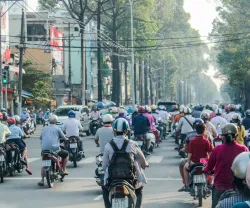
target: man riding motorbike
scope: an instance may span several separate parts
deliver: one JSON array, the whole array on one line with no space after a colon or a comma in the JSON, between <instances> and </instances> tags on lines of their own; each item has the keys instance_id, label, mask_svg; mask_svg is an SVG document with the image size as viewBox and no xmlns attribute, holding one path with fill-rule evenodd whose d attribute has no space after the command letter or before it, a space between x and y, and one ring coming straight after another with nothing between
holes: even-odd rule
<instances>
[{"instance_id":1,"label":"man riding motorbike","mask_svg":"<svg viewBox=\"0 0 250 208\"><path fill-rule=\"evenodd\" d=\"M134 182L137 182L132 184L135 188L135 193L137 197L136 206L134 207L139 208L143 207L142 206L143 190L143 183L147 183L146 177L145 176L142 170L149 166L142 152L138 146L136 142L127 139L126 135L129 128L129 126L126 120L122 118L118 118L114 123L114 126L113 124L115 138L112 141L112 145L110 141L110 143L106 144L104 152L103 161L103 168L105 172L104 181L104 186L102 187L105 206L105 208L111 208L111 205L109 201L109 189L110 183L112 179L109 175L109 169L110 169L112 165L111 163L113 154L115 153L115 148L114 150L113 146L116 146L119 150L122 149L126 141L127 147L125 150L129 154L131 158L134 162L134 168L136 172L137 177L137 181Z\"/></svg>"},{"instance_id":2,"label":"man riding motorbike","mask_svg":"<svg viewBox=\"0 0 250 208\"><path fill-rule=\"evenodd\" d=\"M24 125L23 128L23 129L26 135L28 134L29 130L30 115L28 112L27 108L24 108L22 114L20 115L21 121L25 121L26 123L25 127Z\"/></svg>"},{"instance_id":3,"label":"man riding motorbike","mask_svg":"<svg viewBox=\"0 0 250 208\"><path fill-rule=\"evenodd\" d=\"M242 124L245 128L247 130L249 130L250 128L250 110L247 110L245 114L246 114L246 117L243 119Z\"/></svg>"},{"instance_id":4,"label":"man riding motorbike","mask_svg":"<svg viewBox=\"0 0 250 208\"><path fill-rule=\"evenodd\" d=\"M238 130L236 126L233 124L228 124L223 128L222 129L222 133L224 140L224 144L216 146L211 154L207 165L204 170L205 173L208 173L214 170L214 186L212 192L213 192L212 197L212 208L215 208L218 202L220 197L225 191L233 188L232 183L232 176L230 168L231 168L233 161L238 154L248 151L248 149L244 146L237 143L236 140L238 134Z\"/></svg>"},{"instance_id":5,"label":"man riding motorbike","mask_svg":"<svg viewBox=\"0 0 250 208\"><path fill-rule=\"evenodd\" d=\"M69 161L69 155L68 151L64 150L60 148L60 138L66 140L68 140L67 139L64 134L60 128L56 126L58 119L56 115L51 115L49 119L50 126L44 128L40 137L41 143L41 147L42 151L45 150L50 150L54 152L57 152L58 156L62 158L63 160L63 166L62 168L65 175L68 175L67 169L66 169L68 161ZM44 186L44 174L43 167L41 170L41 174L42 178L40 182L37 184L40 186Z\"/></svg>"},{"instance_id":6,"label":"man riding motorbike","mask_svg":"<svg viewBox=\"0 0 250 208\"><path fill-rule=\"evenodd\" d=\"M201 115L201 119L203 120L207 130L210 132L214 139L215 138L217 137L217 132L215 126L209 121L210 117L210 116L207 112L203 112Z\"/></svg>"},{"instance_id":7,"label":"man riding motorbike","mask_svg":"<svg viewBox=\"0 0 250 208\"><path fill-rule=\"evenodd\" d=\"M43 126L45 126L45 120L48 120L50 117L51 116L50 109L47 109L43 117Z\"/></svg>"},{"instance_id":8,"label":"man riding motorbike","mask_svg":"<svg viewBox=\"0 0 250 208\"><path fill-rule=\"evenodd\" d=\"M237 126L238 130L238 135L236 140L239 144L244 145L245 140L244 142L244 140L246 135L245 133L245 129L241 122L242 119L241 118L239 114L235 113L232 116L231 124L232 123L233 123Z\"/></svg>"},{"instance_id":9,"label":"man riding motorbike","mask_svg":"<svg viewBox=\"0 0 250 208\"><path fill-rule=\"evenodd\" d=\"M157 111L157 105L151 105L151 115L153 116L156 127L156 128L160 133L160 138L163 138L164 132L164 128L166 133L166 128L163 126L161 126L160 128L159 123L162 123L160 116L159 118L159 113Z\"/></svg>"},{"instance_id":10,"label":"man riding motorbike","mask_svg":"<svg viewBox=\"0 0 250 208\"><path fill-rule=\"evenodd\" d=\"M79 152L83 157L85 157L84 155L82 141L79 136L81 130L83 130L83 128L80 122L76 119L75 120L76 115L74 111L72 110L71 109L68 113L68 120L64 121L62 128L62 131L66 133L66 137L70 139L72 137L76 138L78 146Z\"/></svg>"},{"instance_id":11,"label":"man riding motorbike","mask_svg":"<svg viewBox=\"0 0 250 208\"><path fill-rule=\"evenodd\" d=\"M19 148L22 154L22 156L21 160L26 166L26 172L30 175L32 175L32 171L29 169L27 153L27 149L26 145L22 139L23 135L21 130L20 128L16 126L16 121L13 117L9 117L7 122L8 122L10 132L11 132L6 143L15 143ZM11 153L7 152L7 155Z\"/></svg>"},{"instance_id":12,"label":"man riding motorbike","mask_svg":"<svg viewBox=\"0 0 250 208\"><path fill-rule=\"evenodd\" d=\"M109 114L105 114L102 119L104 124L104 126L98 129L95 136L95 142L97 145L97 147L100 147L100 153L103 153L104 151L105 145L111 141L113 139L114 135L113 129L112 127L113 117Z\"/></svg>"},{"instance_id":13,"label":"man riding motorbike","mask_svg":"<svg viewBox=\"0 0 250 208\"><path fill-rule=\"evenodd\" d=\"M215 117L211 119L211 123L213 124L216 129L218 135L221 135L221 129L228 123L226 119L222 117L222 110L220 109L218 109L215 111L216 115Z\"/></svg>"},{"instance_id":14,"label":"man riding motorbike","mask_svg":"<svg viewBox=\"0 0 250 208\"><path fill-rule=\"evenodd\" d=\"M93 105L92 108L92 110L90 114L90 119L91 119L95 118L100 119L100 112L97 105Z\"/></svg>"},{"instance_id":15,"label":"man riding motorbike","mask_svg":"<svg viewBox=\"0 0 250 208\"><path fill-rule=\"evenodd\" d=\"M7 138L11 133L9 129L6 125L2 124L1 122L3 118L3 115L0 111L0 144L1 144L5 143Z\"/></svg>"}]
</instances>

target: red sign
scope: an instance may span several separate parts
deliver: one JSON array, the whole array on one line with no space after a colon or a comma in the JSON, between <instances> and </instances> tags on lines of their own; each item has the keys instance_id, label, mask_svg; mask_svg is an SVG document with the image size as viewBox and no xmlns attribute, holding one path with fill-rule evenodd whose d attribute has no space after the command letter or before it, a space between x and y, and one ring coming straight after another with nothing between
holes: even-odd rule
<instances>
[{"instance_id":1,"label":"red sign","mask_svg":"<svg viewBox=\"0 0 250 208\"><path fill-rule=\"evenodd\" d=\"M63 51L63 33L58 29L54 26L50 26L50 43L51 47L54 47L58 49L56 50Z\"/></svg>"},{"instance_id":2,"label":"red sign","mask_svg":"<svg viewBox=\"0 0 250 208\"><path fill-rule=\"evenodd\" d=\"M13 94L14 92L14 90L10 88L7 89L8 94ZM5 93L5 88L2 88L2 92Z\"/></svg>"}]
</instances>

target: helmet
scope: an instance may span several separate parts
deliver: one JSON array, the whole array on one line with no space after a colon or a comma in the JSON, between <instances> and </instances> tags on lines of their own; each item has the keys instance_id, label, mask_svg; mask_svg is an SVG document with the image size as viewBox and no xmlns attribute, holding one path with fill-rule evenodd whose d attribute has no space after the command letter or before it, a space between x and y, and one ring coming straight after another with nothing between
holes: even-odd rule
<instances>
[{"instance_id":1,"label":"helmet","mask_svg":"<svg viewBox=\"0 0 250 208\"><path fill-rule=\"evenodd\" d=\"M237 110L240 110L241 106L241 104L240 106L239 104L235 106L236 111Z\"/></svg>"},{"instance_id":2,"label":"helmet","mask_svg":"<svg viewBox=\"0 0 250 208\"><path fill-rule=\"evenodd\" d=\"M76 116L76 115L75 111L71 110L68 112L68 117L71 118L75 118Z\"/></svg>"},{"instance_id":3,"label":"helmet","mask_svg":"<svg viewBox=\"0 0 250 208\"><path fill-rule=\"evenodd\" d=\"M159 110L165 110L165 106L163 105L161 105L157 108L159 108Z\"/></svg>"},{"instance_id":4,"label":"helmet","mask_svg":"<svg viewBox=\"0 0 250 208\"><path fill-rule=\"evenodd\" d=\"M56 124L58 120L58 117L55 115L51 115L49 118L50 125L51 124Z\"/></svg>"},{"instance_id":5,"label":"helmet","mask_svg":"<svg viewBox=\"0 0 250 208\"><path fill-rule=\"evenodd\" d=\"M3 115L0 111L0 120L2 120L3 119Z\"/></svg>"},{"instance_id":6,"label":"helmet","mask_svg":"<svg viewBox=\"0 0 250 208\"><path fill-rule=\"evenodd\" d=\"M206 120L207 120L211 117L210 116L207 112L203 112L201 115L201 119Z\"/></svg>"},{"instance_id":7,"label":"helmet","mask_svg":"<svg viewBox=\"0 0 250 208\"><path fill-rule=\"evenodd\" d=\"M219 109L216 109L215 113L216 111L216 115L222 115L222 109L218 108Z\"/></svg>"},{"instance_id":8,"label":"helmet","mask_svg":"<svg viewBox=\"0 0 250 208\"><path fill-rule=\"evenodd\" d=\"M113 119L113 117L109 114L105 114L102 119L104 123L112 123Z\"/></svg>"},{"instance_id":9,"label":"helmet","mask_svg":"<svg viewBox=\"0 0 250 208\"><path fill-rule=\"evenodd\" d=\"M136 106L134 106L133 109L134 112L138 112L138 107Z\"/></svg>"},{"instance_id":10,"label":"helmet","mask_svg":"<svg viewBox=\"0 0 250 208\"><path fill-rule=\"evenodd\" d=\"M218 109L218 105L215 104L214 103L212 107L213 111L216 111Z\"/></svg>"},{"instance_id":11,"label":"helmet","mask_svg":"<svg viewBox=\"0 0 250 208\"><path fill-rule=\"evenodd\" d=\"M151 113L152 111L150 107L148 107L148 113Z\"/></svg>"},{"instance_id":12,"label":"helmet","mask_svg":"<svg viewBox=\"0 0 250 208\"><path fill-rule=\"evenodd\" d=\"M113 128L115 132L125 132L129 129L129 125L126 119L122 118L117 118L119 119L115 120L113 127Z\"/></svg>"},{"instance_id":13,"label":"helmet","mask_svg":"<svg viewBox=\"0 0 250 208\"><path fill-rule=\"evenodd\" d=\"M173 108L173 110L177 111L178 109L178 105L174 105Z\"/></svg>"},{"instance_id":14,"label":"helmet","mask_svg":"<svg viewBox=\"0 0 250 208\"><path fill-rule=\"evenodd\" d=\"M15 115L14 117L16 121L16 122L20 122L21 119L20 118L18 115Z\"/></svg>"},{"instance_id":15,"label":"helmet","mask_svg":"<svg viewBox=\"0 0 250 208\"><path fill-rule=\"evenodd\" d=\"M236 107L234 104L230 104L229 106L229 110L232 111L233 111L237 108Z\"/></svg>"},{"instance_id":16,"label":"helmet","mask_svg":"<svg viewBox=\"0 0 250 208\"><path fill-rule=\"evenodd\" d=\"M125 109L125 107L124 106L120 106L120 109Z\"/></svg>"},{"instance_id":17,"label":"helmet","mask_svg":"<svg viewBox=\"0 0 250 208\"><path fill-rule=\"evenodd\" d=\"M11 117L10 118L9 117L7 121L8 123L9 124L15 124L16 122L15 118Z\"/></svg>"},{"instance_id":18,"label":"helmet","mask_svg":"<svg viewBox=\"0 0 250 208\"><path fill-rule=\"evenodd\" d=\"M112 113L116 114L117 112L118 114L118 110L117 107L112 107Z\"/></svg>"},{"instance_id":19,"label":"helmet","mask_svg":"<svg viewBox=\"0 0 250 208\"><path fill-rule=\"evenodd\" d=\"M145 113L146 111L145 107L144 106L140 106L138 110L139 113Z\"/></svg>"},{"instance_id":20,"label":"helmet","mask_svg":"<svg viewBox=\"0 0 250 208\"><path fill-rule=\"evenodd\" d=\"M1 112L7 112L7 111L4 107L3 109L2 107Z\"/></svg>"},{"instance_id":21,"label":"helmet","mask_svg":"<svg viewBox=\"0 0 250 208\"><path fill-rule=\"evenodd\" d=\"M241 121L242 120L240 115L236 113L232 115L232 121Z\"/></svg>"},{"instance_id":22,"label":"helmet","mask_svg":"<svg viewBox=\"0 0 250 208\"><path fill-rule=\"evenodd\" d=\"M104 107L102 102L99 102L95 105L97 105L97 108L102 109Z\"/></svg>"},{"instance_id":23,"label":"helmet","mask_svg":"<svg viewBox=\"0 0 250 208\"><path fill-rule=\"evenodd\" d=\"M94 103L90 102L86 105L90 108L94 105L92 104Z\"/></svg>"},{"instance_id":24,"label":"helmet","mask_svg":"<svg viewBox=\"0 0 250 208\"><path fill-rule=\"evenodd\" d=\"M197 120L196 118L193 124L193 128L195 129L197 125L202 124L204 124L204 121L201 119L197 118Z\"/></svg>"},{"instance_id":25,"label":"helmet","mask_svg":"<svg viewBox=\"0 0 250 208\"><path fill-rule=\"evenodd\" d=\"M155 105L151 105L151 110L153 111L157 109L157 106Z\"/></svg>"},{"instance_id":26,"label":"helmet","mask_svg":"<svg viewBox=\"0 0 250 208\"><path fill-rule=\"evenodd\" d=\"M250 110L247 110L246 112L246 116L250 116Z\"/></svg>"},{"instance_id":27,"label":"helmet","mask_svg":"<svg viewBox=\"0 0 250 208\"><path fill-rule=\"evenodd\" d=\"M233 174L236 178L244 180L245 179L249 177L249 173L247 173L247 169L250 158L250 153L248 152L244 152L237 155L232 164L231 169L233 173ZM250 185L247 179L247 182L248 186Z\"/></svg>"},{"instance_id":28,"label":"helmet","mask_svg":"<svg viewBox=\"0 0 250 208\"><path fill-rule=\"evenodd\" d=\"M226 106L225 107L225 111L227 111L227 113L230 109L229 105L228 105Z\"/></svg>"},{"instance_id":29,"label":"helmet","mask_svg":"<svg viewBox=\"0 0 250 208\"><path fill-rule=\"evenodd\" d=\"M119 111L119 113L125 113L125 109L124 108L120 108Z\"/></svg>"},{"instance_id":30,"label":"helmet","mask_svg":"<svg viewBox=\"0 0 250 208\"><path fill-rule=\"evenodd\" d=\"M187 114L191 114L192 112L190 108L184 108L184 113Z\"/></svg>"},{"instance_id":31,"label":"helmet","mask_svg":"<svg viewBox=\"0 0 250 208\"><path fill-rule=\"evenodd\" d=\"M151 108L147 105L144 106L146 107L144 107L146 112L151 112Z\"/></svg>"},{"instance_id":32,"label":"helmet","mask_svg":"<svg viewBox=\"0 0 250 208\"><path fill-rule=\"evenodd\" d=\"M236 125L231 123L227 124L222 128L222 135L235 134L235 135L238 134L238 129Z\"/></svg>"}]
</instances>

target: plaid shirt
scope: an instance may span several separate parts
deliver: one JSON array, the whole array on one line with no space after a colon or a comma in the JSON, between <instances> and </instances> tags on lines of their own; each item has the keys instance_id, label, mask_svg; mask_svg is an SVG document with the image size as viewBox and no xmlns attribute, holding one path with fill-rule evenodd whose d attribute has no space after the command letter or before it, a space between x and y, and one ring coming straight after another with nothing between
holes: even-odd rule
<instances>
[{"instance_id":1,"label":"plaid shirt","mask_svg":"<svg viewBox=\"0 0 250 208\"><path fill-rule=\"evenodd\" d=\"M250 199L249 197L245 197L245 196L239 193L232 190L228 190L230 191L227 191L222 195L218 204L216 207L217 208L232 208L235 203L242 202L246 201Z\"/></svg>"}]
</instances>

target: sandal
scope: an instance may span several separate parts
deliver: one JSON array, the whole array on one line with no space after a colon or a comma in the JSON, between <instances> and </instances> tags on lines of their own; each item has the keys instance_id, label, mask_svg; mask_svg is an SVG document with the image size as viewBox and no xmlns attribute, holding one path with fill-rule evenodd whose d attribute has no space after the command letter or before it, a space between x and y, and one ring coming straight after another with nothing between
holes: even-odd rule
<instances>
[{"instance_id":1,"label":"sandal","mask_svg":"<svg viewBox=\"0 0 250 208\"><path fill-rule=\"evenodd\" d=\"M39 182L38 185L39 186L44 186L44 183L43 182Z\"/></svg>"}]
</instances>

